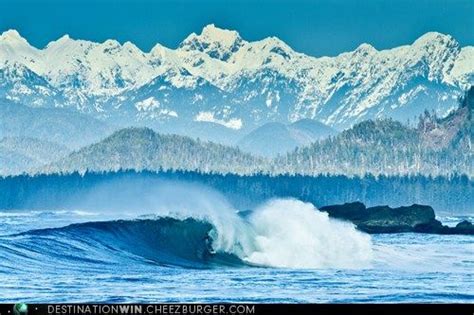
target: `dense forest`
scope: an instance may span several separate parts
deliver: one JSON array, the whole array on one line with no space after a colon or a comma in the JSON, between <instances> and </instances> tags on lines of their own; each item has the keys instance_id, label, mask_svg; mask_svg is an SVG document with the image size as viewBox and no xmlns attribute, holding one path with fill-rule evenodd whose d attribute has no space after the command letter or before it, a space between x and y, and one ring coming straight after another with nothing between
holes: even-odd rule
<instances>
[{"instance_id":1,"label":"dense forest","mask_svg":"<svg viewBox=\"0 0 474 315\"><path fill-rule=\"evenodd\" d=\"M58 175L19 176L0 179L0 209L12 209L29 208L52 209L72 207L77 208L89 193L94 192L93 201L109 204L121 198L125 200L141 199L146 193L146 189L162 184L162 180L182 181L201 184L219 191L223 194L239 209L251 207L269 198L282 197L291 197L310 202L318 207L346 202L361 201L369 206L380 205L401 206L415 203L430 205L439 213L472 213L474 202L474 182L466 176L436 177L412 176L375 176L353 177L320 175L316 176L288 175L271 176L262 174L243 176L232 174L227 175L181 171L144 172L126 171L110 173L94 173ZM102 190L98 188L105 184L110 184L111 190Z\"/></svg>"},{"instance_id":2,"label":"dense forest","mask_svg":"<svg viewBox=\"0 0 474 315\"><path fill-rule=\"evenodd\" d=\"M393 175L415 174L434 175L447 175L455 173L469 174L470 178L474 176L474 124L472 118L474 107L474 88L471 88L461 100L459 107L444 118L438 118L435 114L427 112L420 116L417 126L413 128L396 121L388 119L362 122L336 136L322 141L318 141L309 146L298 148L293 152L278 158L274 165L274 171L285 173L309 175L325 173L351 175L378 174Z\"/></svg>"},{"instance_id":3,"label":"dense forest","mask_svg":"<svg viewBox=\"0 0 474 315\"><path fill-rule=\"evenodd\" d=\"M365 176L365 174L393 176L451 176L462 173L474 179L474 126L472 118L474 107L474 88L470 90L460 102L459 107L446 117L440 118L428 112L419 117L418 125L414 127L390 119L366 121L327 139L317 141L308 146L300 147L289 153L273 159L255 156L236 148L182 136L161 134L147 128L129 128L118 131L100 142L83 148L54 163L35 169L37 173L105 172L126 169L141 171L181 170L208 173L250 175L261 173L272 175L293 174L315 176L322 174L353 176ZM272 142L282 141L276 133L273 140L261 141L260 145L272 146Z\"/></svg>"},{"instance_id":4,"label":"dense forest","mask_svg":"<svg viewBox=\"0 0 474 315\"><path fill-rule=\"evenodd\" d=\"M83 148L56 162L38 170L39 172L52 173L71 173L77 171L81 173L88 171L102 172L107 171L116 171L122 169L132 169L137 171L146 170L181 170L198 171L206 173L210 172L246 174L251 174L256 172L266 165L265 160L243 152L236 148L199 140L194 140L186 136L160 134L148 128L138 128L134 127L120 130L98 143Z\"/></svg>"}]
</instances>

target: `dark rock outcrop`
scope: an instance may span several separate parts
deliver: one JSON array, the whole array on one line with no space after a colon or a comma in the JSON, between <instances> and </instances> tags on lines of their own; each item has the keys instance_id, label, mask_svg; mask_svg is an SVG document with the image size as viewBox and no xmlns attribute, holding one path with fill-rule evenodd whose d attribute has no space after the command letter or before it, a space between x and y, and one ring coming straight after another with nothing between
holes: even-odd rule
<instances>
[{"instance_id":1,"label":"dark rock outcrop","mask_svg":"<svg viewBox=\"0 0 474 315\"><path fill-rule=\"evenodd\" d=\"M465 220L457 224L455 228L459 231L464 232L461 234L474 234L474 225L470 222L466 220Z\"/></svg>"},{"instance_id":2,"label":"dark rock outcrop","mask_svg":"<svg viewBox=\"0 0 474 315\"><path fill-rule=\"evenodd\" d=\"M435 213L432 207L423 205L414 204L409 206L394 208L386 206L366 207L363 203L357 202L340 205L333 205L320 208L320 210L328 213L330 217L351 221L361 230L368 233L397 233L410 232L440 234L469 234L474 235L474 225L468 221L464 221L460 223L455 227L444 226L440 221L436 220Z\"/></svg>"}]
</instances>

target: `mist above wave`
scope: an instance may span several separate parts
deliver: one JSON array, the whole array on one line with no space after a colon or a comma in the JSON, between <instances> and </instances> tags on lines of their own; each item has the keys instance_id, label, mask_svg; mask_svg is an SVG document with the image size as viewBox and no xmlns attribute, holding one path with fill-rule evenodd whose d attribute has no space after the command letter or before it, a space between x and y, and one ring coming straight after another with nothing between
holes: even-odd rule
<instances>
[{"instance_id":1,"label":"mist above wave","mask_svg":"<svg viewBox=\"0 0 474 315\"><path fill-rule=\"evenodd\" d=\"M82 223L57 229L42 230L40 235L52 233L67 243L67 239L94 239L94 243L139 255L160 263L186 266L213 264L235 265L235 258L243 264L290 268L359 268L368 266L372 259L372 247L370 237L356 230L352 224L342 222L329 218L327 214L319 211L311 204L292 199L276 199L270 200L251 210L246 211L244 215L232 206L223 195L209 188L197 184L158 180L148 180L132 185L107 183L79 197L78 208L89 213L98 213L93 220L102 222ZM25 235L38 235L38 231L29 231ZM41 238L33 238L28 242L40 242Z\"/></svg>"}]
</instances>

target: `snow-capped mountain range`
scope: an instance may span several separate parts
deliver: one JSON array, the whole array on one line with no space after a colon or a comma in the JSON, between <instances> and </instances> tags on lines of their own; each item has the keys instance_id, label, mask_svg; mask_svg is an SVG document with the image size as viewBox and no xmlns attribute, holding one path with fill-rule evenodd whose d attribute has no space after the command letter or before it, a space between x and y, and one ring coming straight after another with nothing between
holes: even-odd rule
<instances>
[{"instance_id":1,"label":"snow-capped mountain range","mask_svg":"<svg viewBox=\"0 0 474 315\"><path fill-rule=\"evenodd\" d=\"M403 121L412 119L426 109L443 115L457 106L458 98L474 81L474 46L462 47L451 36L433 32L425 34L410 45L379 51L368 44L362 44L356 50L333 57L313 57L295 51L278 38L272 37L253 42L246 41L235 31L221 29L213 25L207 25L200 34L191 34L174 50L158 44L148 52L143 52L130 41L122 44L112 39L101 43L73 39L66 35L40 49L33 47L15 30L6 31L0 37L0 97L32 107L63 107L76 110L113 123L155 125L178 122L182 123L197 122L214 123L235 130L250 130L269 122L291 123L303 119L314 119L341 130L361 121L372 118L391 117Z\"/></svg>"}]
</instances>

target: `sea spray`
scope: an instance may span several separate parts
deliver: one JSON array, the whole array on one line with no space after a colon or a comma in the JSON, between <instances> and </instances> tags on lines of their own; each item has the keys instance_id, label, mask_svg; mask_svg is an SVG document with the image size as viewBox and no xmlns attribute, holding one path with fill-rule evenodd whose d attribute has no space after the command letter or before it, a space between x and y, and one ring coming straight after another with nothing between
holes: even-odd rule
<instances>
[{"instance_id":1,"label":"sea spray","mask_svg":"<svg viewBox=\"0 0 474 315\"><path fill-rule=\"evenodd\" d=\"M246 216L239 216L238 212L222 194L205 186L192 183L165 181L154 181L140 188L142 195L134 211L148 211L157 217L169 217L182 220L187 219L199 220L210 223L213 227L209 234L213 253L226 253L234 255L246 262L254 265L293 268L360 268L369 266L372 259L372 249L370 237L366 234L357 231L352 223L348 223L329 218L327 214L319 211L312 204L293 199L278 199L270 200L253 210Z\"/></svg>"},{"instance_id":2,"label":"sea spray","mask_svg":"<svg viewBox=\"0 0 474 315\"><path fill-rule=\"evenodd\" d=\"M327 214L319 211L311 204L291 199L278 199L270 201L258 208L248 217L254 236L254 251L248 253L244 260L257 264L275 267L302 268L358 268L368 266L372 258L371 240L369 236L356 230L352 224L330 219Z\"/></svg>"},{"instance_id":3,"label":"sea spray","mask_svg":"<svg viewBox=\"0 0 474 315\"><path fill-rule=\"evenodd\" d=\"M243 215L221 194L207 187L192 183L159 180L124 181L103 184L81 197L76 209L99 214L94 220L103 222L99 224L80 224L71 228L63 228L60 232L45 231L63 239L69 237L87 239L92 238L103 246L121 251L126 251L160 263L171 265L175 264L187 267L198 266L235 265L235 259L240 260L242 264L264 266L291 268L363 268L370 265L372 254L371 240L369 236L356 230L352 224L328 218L327 214L319 211L311 204L292 199L278 199L270 200ZM234 257L231 262L227 260L228 256ZM138 219L147 222L137 223ZM180 245L180 241L188 243ZM120 219L126 221L116 222Z\"/></svg>"}]
</instances>

